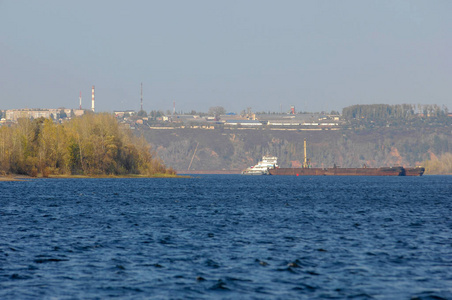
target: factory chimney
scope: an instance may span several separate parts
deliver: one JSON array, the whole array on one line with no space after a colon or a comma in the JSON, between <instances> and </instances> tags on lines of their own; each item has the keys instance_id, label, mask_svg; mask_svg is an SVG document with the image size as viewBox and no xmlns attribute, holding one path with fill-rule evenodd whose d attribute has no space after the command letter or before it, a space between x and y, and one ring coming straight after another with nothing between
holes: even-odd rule
<instances>
[{"instance_id":1,"label":"factory chimney","mask_svg":"<svg viewBox=\"0 0 452 300\"><path fill-rule=\"evenodd\" d=\"M81 111L82 107L82 101L81 92L80 90L79 101L79 108Z\"/></svg>"},{"instance_id":2,"label":"factory chimney","mask_svg":"<svg viewBox=\"0 0 452 300\"><path fill-rule=\"evenodd\" d=\"M141 111L143 111L143 85L141 82Z\"/></svg>"},{"instance_id":3,"label":"factory chimney","mask_svg":"<svg viewBox=\"0 0 452 300\"><path fill-rule=\"evenodd\" d=\"M93 84L92 89L92 111L95 112L95 87Z\"/></svg>"}]
</instances>

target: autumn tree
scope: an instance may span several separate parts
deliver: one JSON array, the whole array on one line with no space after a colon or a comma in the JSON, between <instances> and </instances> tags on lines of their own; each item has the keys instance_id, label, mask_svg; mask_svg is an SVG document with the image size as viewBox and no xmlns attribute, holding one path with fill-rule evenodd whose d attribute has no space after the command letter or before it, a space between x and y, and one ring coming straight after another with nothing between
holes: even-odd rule
<instances>
[{"instance_id":1,"label":"autumn tree","mask_svg":"<svg viewBox=\"0 0 452 300\"><path fill-rule=\"evenodd\" d=\"M50 119L41 118L36 120L22 119L13 127L0 127L0 172L5 173L26 174L31 176L56 174L115 175L138 174L152 175L158 173L175 173L167 169L155 155L145 141L134 136L131 131L121 127L113 116L109 114L88 114L63 124L56 124Z\"/></svg>"}]
</instances>

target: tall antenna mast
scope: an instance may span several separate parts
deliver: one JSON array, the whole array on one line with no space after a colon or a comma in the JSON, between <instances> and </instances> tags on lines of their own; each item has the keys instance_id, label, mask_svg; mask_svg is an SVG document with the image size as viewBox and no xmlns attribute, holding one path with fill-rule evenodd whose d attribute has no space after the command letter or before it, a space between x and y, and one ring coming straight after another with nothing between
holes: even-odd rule
<instances>
[{"instance_id":1,"label":"tall antenna mast","mask_svg":"<svg viewBox=\"0 0 452 300\"><path fill-rule=\"evenodd\" d=\"M141 112L143 109L143 85L141 82Z\"/></svg>"}]
</instances>

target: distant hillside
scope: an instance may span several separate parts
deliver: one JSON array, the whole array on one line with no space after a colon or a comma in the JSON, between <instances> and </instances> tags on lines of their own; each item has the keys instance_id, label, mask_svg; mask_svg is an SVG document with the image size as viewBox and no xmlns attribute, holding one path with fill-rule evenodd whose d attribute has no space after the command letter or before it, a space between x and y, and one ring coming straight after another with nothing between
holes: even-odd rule
<instances>
[{"instance_id":1,"label":"distant hillside","mask_svg":"<svg viewBox=\"0 0 452 300\"><path fill-rule=\"evenodd\" d=\"M187 170L191 162L190 170L230 170L243 169L256 163L262 156L267 154L277 156L280 167L293 167L300 166L303 159L303 141L306 137L308 144L307 151L313 167L331 167L335 164L344 167L360 167L364 164L371 167L400 165L407 166L415 166L421 164L432 156L439 155L452 151L452 134L450 128L445 127L409 129L389 127L385 128L357 130L319 131L289 131L264 129L244 130L217 129L213 130L193 129L147 130L140 131L166 165L177 170Z\"/></svg>"}]
</instances>

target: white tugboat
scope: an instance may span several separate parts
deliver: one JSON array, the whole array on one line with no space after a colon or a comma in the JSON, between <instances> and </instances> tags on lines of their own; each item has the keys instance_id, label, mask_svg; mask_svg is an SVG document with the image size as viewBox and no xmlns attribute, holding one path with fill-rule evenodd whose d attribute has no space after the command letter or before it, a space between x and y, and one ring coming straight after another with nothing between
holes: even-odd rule
<instances>
[{"instance_id":1,"label":"white tugboat","mask_svg":"<svg viewBox=\"0 0 452 300\"><path fill-rule=\"evenodd\" d=\"M258 162L259 163L254 166L252 166L242 171L242 175L269 175L269 170L278 167L277 164L277 157L271 156L263 156L262 160Z\"/></svg>"}]
</instances>

